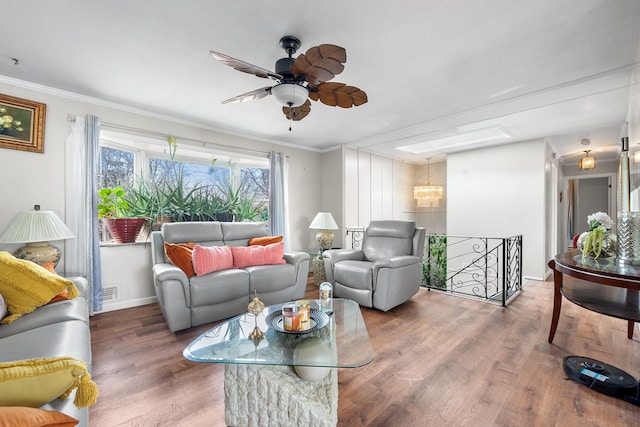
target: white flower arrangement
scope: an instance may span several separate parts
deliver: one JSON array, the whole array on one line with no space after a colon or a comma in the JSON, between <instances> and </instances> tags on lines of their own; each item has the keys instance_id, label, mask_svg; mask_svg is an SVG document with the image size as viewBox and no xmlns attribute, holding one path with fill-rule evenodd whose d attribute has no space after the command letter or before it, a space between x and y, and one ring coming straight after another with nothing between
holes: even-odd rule
<instances>
[{"instance_id":1,"label":"white flower arrangement","mask_svg":"<svg viewBox=\"0 0 640 427\"><path fill-rule=\"evenodd\" d=\"M601 226L608 230L612 228L613 222L609 215L600 211L587 216L587 221L591 232L592 231Z\"/></svg>"},{"instance_id":2,"label":"white flower arrangement","mask_svg":"<svg viewBox=\"0 0 640 427\"><path fill-rule=\"evenodd\" d=\"M596 259L599 257L602 251L603 241L606 232L613 227L613 222L609 216L609 215L603 212L597 212L587 216L587 221L590 229L584 242L583 251L583 258L586 258L591 251L594 254Z\"/></svg>"}]
</instances>

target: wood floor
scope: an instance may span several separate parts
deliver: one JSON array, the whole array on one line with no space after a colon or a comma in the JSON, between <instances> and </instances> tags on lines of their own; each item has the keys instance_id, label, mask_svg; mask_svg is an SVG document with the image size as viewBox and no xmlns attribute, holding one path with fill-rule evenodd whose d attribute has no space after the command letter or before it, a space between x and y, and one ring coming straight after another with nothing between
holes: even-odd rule
<instances>
[{"instance_id":1,"label":"wood floor","mask_svg":"<svg viewBox=\"0 0 640 427\"><path fill-rule=\"evenodd\" d=\"M626 338L626 322L587 311L565 300L553 345L547 342L552 304L552 282L529 282L507 308L423 289L407 303L387 313L362 308L363 314L376 356L372 363L362 368L339 370L339 426L640 426L640 408L597 392L564 377L562 358L566 355L579 355L601 360L640 378L640 332L632 341ZM212 325L206 325L174 334L168 330L157 305L152 305L99 314L91 319L93 358L93 378L101 389L98 403L90 409L90 426L95 427L138 426L224 426L223 365L190 363L182 357L182 349ZM307 289L307 298L315 298L317 290L310 279Z\"/></svg>"}]
</instances>

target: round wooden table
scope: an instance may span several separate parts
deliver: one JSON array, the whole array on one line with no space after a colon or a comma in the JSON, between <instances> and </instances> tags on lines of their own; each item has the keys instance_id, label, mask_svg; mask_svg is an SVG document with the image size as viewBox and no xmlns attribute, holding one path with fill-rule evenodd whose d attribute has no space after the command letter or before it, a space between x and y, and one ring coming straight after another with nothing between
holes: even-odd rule
<instances>
[{"instance_id":1,"label":"round wooden table","mask_svg":"<svg viewBox=\"0 0 640 427\"><path fill-rule=\"evenodd\" d=\"M554 302L552 319L548 341L552 342L557 328L563 296L570 301L586 309L606 315L623 319L628 321L628 339L633 338L634 322L640 322L640 266L618 263L615 258L604 259L582 258L582 253L576 250L556 255L548 264L553 271L554 277ZM563 283L563 275L570 276L574 278Z\"/></svg>"}]
</instances>

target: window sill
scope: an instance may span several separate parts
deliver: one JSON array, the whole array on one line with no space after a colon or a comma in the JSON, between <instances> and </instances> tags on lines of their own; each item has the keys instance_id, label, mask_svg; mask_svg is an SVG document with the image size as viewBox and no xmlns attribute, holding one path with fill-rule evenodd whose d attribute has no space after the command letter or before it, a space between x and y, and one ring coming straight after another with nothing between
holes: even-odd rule
<instances>
[{"instance_id":1,"label":"window sill","mask_svg":"<svg viewBox=\"0 0 640 427\"><path fill-rule=\"evenodd\" d=\"M130 246L134 246L145 245L150 244L150 240L146 240L142 241L138 241L130 243L120 243L113 241L104 242L100 242L100 247L111 247Z\"/></svg>"}]
</instances>

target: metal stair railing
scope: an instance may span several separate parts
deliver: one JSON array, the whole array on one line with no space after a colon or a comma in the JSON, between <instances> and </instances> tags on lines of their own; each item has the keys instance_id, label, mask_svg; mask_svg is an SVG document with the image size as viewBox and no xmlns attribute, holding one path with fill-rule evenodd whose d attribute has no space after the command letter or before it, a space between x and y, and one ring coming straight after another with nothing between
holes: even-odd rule
<instances>
[{"instance_id":1,"label":"metal stair railing","mask_svg":"<svg viewBox=\"0 0 640 427\"><path fill-rule=\"evenodd\" d=\"M504 238L466 237L428 234L423 261L423 285L429 289L438 290L492 302L499 302L505 307L508 300L519 292L522 288L522 235Z\"/></svg>"}]
</instances>

